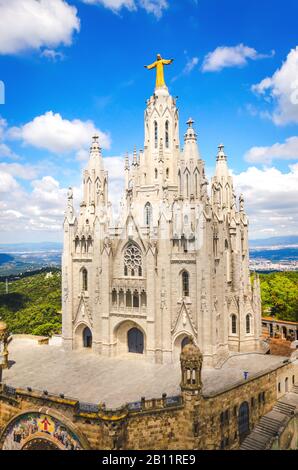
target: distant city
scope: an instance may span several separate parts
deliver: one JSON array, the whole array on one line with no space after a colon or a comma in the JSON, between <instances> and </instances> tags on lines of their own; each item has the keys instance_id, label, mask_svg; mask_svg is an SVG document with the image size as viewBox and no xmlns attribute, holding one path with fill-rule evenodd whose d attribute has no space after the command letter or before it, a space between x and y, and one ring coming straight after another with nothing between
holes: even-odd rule
<instances>
[{"instance_id":1,"label":"distant city","mask_svg":"<svg viewBox=\"0 0 298 470\"><path fill-rule=\"evenodd\" d=\"M39 243L9 244L0 244L0 277L13 276L49 267L61 267L62 243L50 242L41 242ZM250 269L253 271L263 272L278 271L294 271L298 270L298 236L293 236L289 237L274 237L250 241Z\"/></svg>"}]
</instances>

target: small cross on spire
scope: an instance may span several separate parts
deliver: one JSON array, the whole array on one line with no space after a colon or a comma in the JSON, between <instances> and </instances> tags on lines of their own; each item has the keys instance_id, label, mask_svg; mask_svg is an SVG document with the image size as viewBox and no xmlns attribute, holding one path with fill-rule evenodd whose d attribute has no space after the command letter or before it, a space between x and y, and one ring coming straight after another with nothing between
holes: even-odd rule
<instances>
[{"instance_id":1,"label":"small cross on spire","mask_svg":"<svg viewBox=\"0 0 298 470\"><path fill-rule=\"evenodd\" d=\"M187 122L186 124L190 127L188 128L192 128L194 123L194 120L190 117Z\"/></svg>"}]
</instances>

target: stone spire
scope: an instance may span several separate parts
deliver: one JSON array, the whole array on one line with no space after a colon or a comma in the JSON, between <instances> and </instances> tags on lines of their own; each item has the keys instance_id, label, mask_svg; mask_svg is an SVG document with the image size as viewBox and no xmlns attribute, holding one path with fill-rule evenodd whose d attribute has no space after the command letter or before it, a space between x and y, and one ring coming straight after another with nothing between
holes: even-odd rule
<instances>
[{"instance_id":1,"label":"stone spire","mask_svg":"<svg viewBox=\"0 0 298 470\"><path fill-rule=\"evenodd\" d=\"M224 150L224 145L220 144L218 147L218 151L216 159L216 164L215 175L212 179L212 201L215 206L219 209L225 209L229 210L234 207L234 199L233 180L229 173L228 165L227 161L227 157Z\"/></svg>"},{"instance_id":2,"label":"stone spire","mask_svg":"<svg viewBox=\"0 0 298 470\"><path fill-rule=\"evenodd\" d=\"M92 143L90 149L90 155L88 168L89 170L94 169L98 171L103 171L104 169L103 167L102 150L99 144L99 137L98 135L94 135L92 139Z\"/></svg>"},{"instance_id":3,"label":"stone spire","mask_svg":"<svg viewBox=\"0 0 298 470\"><path fill-rule=\"evenodd\" d=\"M219 144L218 149L218 151L216 159L216 167L215 176L219 178L225 177L223 178L225 178L229 176L229 174L227 162L227 156L225 155L224 146L223 144Z\"/></svg>"},{"instance_id":4,"label":"stone spire","mask_svg":"<svg viewBox=\"0 0 298 470\"><path fill-rule=\"evenodd\" d=\"M103 159L99 142L99 135L94 135L92 139L92 143L90 149L90 154L89 161L87 167L84 172L83 185L84 183L84 196L83 205L96 207L100 201L106 204L108 196L107 173L104 169Z\"/></svg>"},{"instance_id":5,"label":"stone spire","mask_svg":"<svg viewBox=\"0 0 298 470\"><path fill-rule=\"evenodd\" d=\"M195 163L199 158L200 160L200 156L197 143L197 135L193 127L194 122L192 118L189 118L187 122L188 127L186 132L184 136L184 158L186 162L192 159Z\"/></svg>"}]
</instances>

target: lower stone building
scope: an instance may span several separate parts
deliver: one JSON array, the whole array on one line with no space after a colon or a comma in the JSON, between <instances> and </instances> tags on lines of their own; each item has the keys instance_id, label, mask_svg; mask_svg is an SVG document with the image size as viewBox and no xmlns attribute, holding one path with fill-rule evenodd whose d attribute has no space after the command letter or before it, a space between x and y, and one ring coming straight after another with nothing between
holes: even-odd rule
<instances>
[{"instance_id":1,"label":"lower stone building","mask_svg":"<svg viewBox=\"0 0 298 470\"><path fill-rule=\"evenodd\" d=\"M128 449L132 450L145 449L163 450L196 449L282 448L290 448L296 445L298 401L297 389L298 365L296 353L290 358L258 354L239 354L231 357L217 369L205 367L202 354L192 340L184 346L180 356L180 364L165 365L147 364L132 356L123 359L103 358L91 351L76 356L73 351L68 353L61 348L58 338L45 345L30 337L16 336L9 345L8 368L3 369L0 390L0 448L4 450L96 449L111 450ZM270 422L270 413L274 414L275 429L272 435L260 422Z\"/></svg>"}]
</instances>

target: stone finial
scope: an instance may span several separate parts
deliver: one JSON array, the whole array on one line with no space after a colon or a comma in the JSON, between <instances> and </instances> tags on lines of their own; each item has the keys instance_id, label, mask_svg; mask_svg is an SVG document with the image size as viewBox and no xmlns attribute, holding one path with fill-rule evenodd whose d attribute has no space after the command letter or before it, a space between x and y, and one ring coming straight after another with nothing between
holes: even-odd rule
<instances>
[{"instance_id":1,"label":"stone finial","mask_svg":"<svg viewBox=\"0 0 298 470\"><path fill-rule=\"evenodd\" d=\"M200 392L202 387L201 377L201 373L203 358L203 356L199 348L195 343L193 337L189 337L189 342L184 346L180 355L181 371L182 376L180 385L182 391L195 392Z\"/></svg>"},{"instance_id":2,"label":"stone finial","mask_svg":"<svg viewBox=\"0 0 298 470\"><path fill-rule=\"evenodd\" d=\"M100 145L99 142L99 135L94 135L92 138L91 150L90 148L91 151L97 150L95 151L101 151Z\"/></svg>"},{"instance_id":3,"label":"stone finial","mask_svg":"<svg viewBox=\"0 0 298 470\"><path fill-rule=\"evenodd\" d=\"M186 123L190 129L191 127L192 129L194 122L194 120L190 117Z\"/></svg>"},{"instance_id":4,"label":"stone finial","mask_svg":"<svg viewBox=\"0 0 298 470\"><path fill-rule=\"evenodd\" d=\"M184 141L186 142L191 141L191 142L195 141L196 143L197 139L197 135L193 127L194 122L195 121L191 118L190 117L186 123L188 126L188 127L184 136Z\"/></svg>"},{"instance_id":5,"label":"stone finial","mask_svg":"<svg viewBox=\"0 0 298 470\"><path fill-rule=\"evenodd\" d=\"M218 148L217 160L222 160L222 159L226 160L227 159L227 155L226 157L224 149L224 144L220 144L219 143Z\"/></svg>"}]
</instances>

